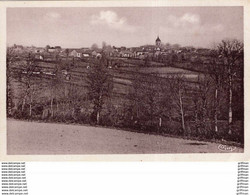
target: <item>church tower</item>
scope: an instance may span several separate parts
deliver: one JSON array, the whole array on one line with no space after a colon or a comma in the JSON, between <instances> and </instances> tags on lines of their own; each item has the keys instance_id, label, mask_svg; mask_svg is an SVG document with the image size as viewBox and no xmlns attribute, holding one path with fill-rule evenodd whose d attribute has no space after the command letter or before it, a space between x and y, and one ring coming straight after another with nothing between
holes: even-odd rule
<instances>
[{"instance_id":1,"label":"church tower","mask_svg":"<svg viewBox=\"0 0 250 195\"><path fill-rule=\"evenodd\" d=\"M161 41L158 35L157 38L155 42L156 46L159 47L161 46Z\"/></svg>"}]
</instances>

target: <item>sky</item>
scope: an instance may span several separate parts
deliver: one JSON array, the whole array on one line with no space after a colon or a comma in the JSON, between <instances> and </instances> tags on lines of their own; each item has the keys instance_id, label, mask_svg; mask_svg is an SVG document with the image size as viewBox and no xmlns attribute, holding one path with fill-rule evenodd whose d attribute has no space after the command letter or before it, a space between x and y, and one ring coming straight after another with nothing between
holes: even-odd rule
<instances>
[{"instance_id":1,"label":"sky","mask_svg":"<svg viewBox=\"0 0 250 195\"><path fill-rule=\"evenodd\" d=\"M135 7L108 7L102 8L79 7L75 8L7 8L7 45L20 44L27 46L35 45L33 46L45 47L46 45L55 46L60 46L64 48L73 48L90 47L94 42L101 47L103 41L110 45L132 47L147 44L155 44L155 40L159 34L162 43L179 44L182 46L210 47L224 39L230 38L231 39L235 38L243 41L243 7Z\"/></svg>"}]
</instances>

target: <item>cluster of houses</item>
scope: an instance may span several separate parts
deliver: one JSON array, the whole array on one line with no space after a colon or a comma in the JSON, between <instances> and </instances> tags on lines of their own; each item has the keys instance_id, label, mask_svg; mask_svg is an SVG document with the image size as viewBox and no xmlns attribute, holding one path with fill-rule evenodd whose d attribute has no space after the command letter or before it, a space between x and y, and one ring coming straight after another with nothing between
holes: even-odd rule
<instances>
[{"instance_id":1,"label":"cluster of houses","mask_svg":"<svg viewBox=\"0 0 250 195\"><path fill-rule=\"evenodd\" d=\"M183 58L187 58L195 60L197 57L197 55L194 55L201 52L206 53L210 50L206 49L196 49L192 47L172 48L167 47L162 44L159 35L155 41L155 45L146 45L138 47L129 47L131 48L122 47L108 46L102 49L96 48L82 48L78 49L74 48L70 48L64 49L59 46L50 47L49 45L44 48L38 47L31 46L33 47L25 47L18 45L14 45L14 50L18 52L24 51L34 53L37 58L42 60L51 56L67 57L84 58L94 57L98 58L105 54L105 55L110 57L129 58L145 59L147 58L166 57L174 54Z\"/></svg>"},{"instance_id":2,"label":"cluster of houses","mask_svg":"<svg viewBox=\"0 0 250 195\"><path fill-rule=\"evenodd\" d=\"M74 49L69 49L69 56L80 57L78 58L91 57L100 57L103 53L107 56L113 57L130 58L134 58L145 59L146 57L150 57L167 54L173 52L173 50L168 50L164 48L159 37L158 36L155 42L155 45L146 45L138 47L133 47L127 48L123 46L121 47L114 47L116 46L110 47L106 47L102 49L98 49L98 48L92 50L88 48Z\"/></svg>"}]
</instances>

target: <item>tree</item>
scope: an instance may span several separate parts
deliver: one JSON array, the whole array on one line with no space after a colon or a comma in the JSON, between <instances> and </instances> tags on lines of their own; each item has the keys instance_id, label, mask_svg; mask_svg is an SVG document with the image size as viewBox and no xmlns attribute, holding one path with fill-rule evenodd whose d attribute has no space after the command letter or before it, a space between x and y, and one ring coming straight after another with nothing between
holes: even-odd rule
<instances>
[{"instance_id":1,"label":"tree","mask_svg":"<svg viewBox=\"0 0 250 195\"><path fill-rule=\"evenodd\" d=\"M183 103L184 96L186 89L186 85L184 79L185 78L181 75L177 75L179 74L172 76L170 80L169 78L171 92L172 96L173 102L177 109L177 114L178 112L181 117L182 129L185 133L186 128L185 125L185 112L184 101Z\"/></svg>"},{"instance_id":2,"label":"tree","mask_svg":"<svg viewBox=\"0 0 250 195\"><path fill-rule=\"evenodd\" d=\"M178 56L174 53L172 53L170 57L170 63L172 66L175 65L175 64L178 60Z\"/></svg>"},{"instance_id":3,"label":"tree","mask_svg":"<svg viewBox=\"0 0 250 195\"><path fill-rule=\"evenodd\" d=\"M74 120L78 120L79 118L80 111L81 105L82 105L86 102L84 102L85 98L85 91L83 87L76 85L78 84L70 83L68 87L68 90L67 103L69 107L68 106L68 111L70 111L70 115Z\"/></svg>"},{"instance_id":4,"label":"tree","mask_svg":"<svg viewBox=\"0 0 250 195\"><path fill-rule=\"evenodd\" d=\"M13 48L7 48L6 63L6 72L7 88L7 106L7 116L8 116L12 115L12 100L13 96L12 81L13 73L12 68L14 61L15 61Z\"/></svg>"},{"instance_id":5,"label":"tree","mask_svg":"<svg viewBox=\"0 0 250 195\"><path fill-rule=\"evenodd\" d=\"M160 83L160 79L158 75L149 75L148 77L144 76L143 80L141 81L140 88L141 97L140 101L144 104L142 104L143 108L142 110L145 118L145 120L150 121L150 126L153 127L155 119L160 117L160 113L161 107L160 103L162 92L161 93Z\"/></svg>"},{"instance_id":6,"label":"tree","mask_svg":"<svg viewBox=\"0 0 250 195\"><path fill-rule=\"evenodd\" d=\"M102 43L102 49L105 50L107 46L107 44L104 40Z\"/></svg>"},{"instance_id":7,"label":"tree","mask_svg":"<svg viewBox=\"0 0 250 195\"><path fill-rule=\"evenodd\" d=\"M180 47L180 45L178 44L173 44L171 47L174 49L179 49Z\"/></svg>"},{"instance_id":8,"label":"tree","mask_svg":"<svg viewBox=\"0 0 250 195\"><path fill-rule=\"evenodd\" d=\"M95 42L93 45L92 43L91 49L94 50L98 49L98 46Z\"/></svg>"},{"instance_id":9,"label":"tree","mask_svg":"<svg viewBox=\"0 0 250 195\"><path fill-rule=\"evenodd\" d=\"M171 44L170 43L166 43L165 46L168 50L169 49L171 48Z\"/></svg>"},{"instance_id":10,"label":"tree","mask_svg":"<svg viewBox=\"0 0 250 195\"><path fill-rule=\"evenodd\" d=\"M65 51L67 59L68 59L69 53L69 49L67 49L69 48L65 49Z\"/></svg>"},{"instance_id":11,"label":"tree","mask_svg":"<svg viewBox=\"0 0 250 195\"><path fill-rule=\"evenodd\" d=\"M47 44L45 48L46 50L47 52L49 48L50 50L50 46L48 45Z\"/></svg>"},{"instance_id":12,"label":"tree","mask_svg":"<svg viewBox=\"0 0 250 195\"><path fill-rule=\"evenodd\" d=\"M147 54L146 57L144 59L144 66L149 66L150 64L149 56Z\"/></svg>"},{"instance_id":13,"label":"tree","mask_svg":"<svg viewBox=\"0 0 250 195\"><path fill-rule=\"evenodd\" d=\"M58 107L58 102L60 95L60 89L62 88L63 78L62 78L60 66L57 63L54 72L56 74L55 77L51 78L49 83L50 95L50 109L51 117L53 118L55 113L54 110L54 105L53 107L55 100L57 104L57 109Z\"/></svg>"},{"instance_id":14,"label":"tree","mask_svg":"<svg viewBox=\"0 0 250 195\"><path fill-rule=\"evenodd\" d=\"M158 132L161 128L163 123L165 119L171 120L171 111L172 103L170 90L169 79L166 75L163 79L159 74L152 74L145 79L148 83L147 84L146 94L144 95L146 104L148 107L151 122L151 125L157 126L157 128Z\"/></svg>"},{"instance_id":15,"label":"tree","mask_svg":"<svg viewBox=\"0 0 250 195\"><path fill-rule=\"evenodd\" d=\"M208 130L210 130L206 128L209 123L210 115L211 98L210 91L211 93L212 81L209 75L203 74L202 75L198 75L198 81L196 84L192 84L195 86L195 92L193 97L192 98L193 101L195 105L195 119L197 127L202 127L202 129ZM216 129L217 127L217 117L216 119ZM217 132L217 129L214 130Z\"/></svg>"},{"instance_id":16,"label":"tree","mask_svg":"<svg viewBox=\"0 0 250 195\"><path fill-rule=\"evenodd\" d=\"M61 50L62 49L61 46L55 46L55 49L57 49Z\"/></svg>"},{"instance_id":17,"label":"tree","mask_svg":"<svg viewBox=\"0 0 250 195\"><path fill-rule=\"evenodd\" d=\"M32 117L32 110L37 100L38 95L41 89L43 83L42 83L40 78L36 76L36 72L38 72L39 71L36 65L34 58L29 54L28 59L27 57L26 63L21 66L21 70L22 71L18 72L18 80L21 85L20 87L21 89L21 95L20 97L22 102L21 105L21 110L22 114L26 113L26 109L28 105L28 116L31 117Z\"/></svg>"},{"instance_id":18,"label":"tree","mask_svg":"<svg viewBox=\"0 0 250 195\"><path fill-rule=\"evenodd\" d=\"M92 64L86 78L87 78L86 83L87 81L88 97L91 102L92 102L93 106L93 112L92 114L96 123L96 124L100 124L100 115L103 108L103 106L105 102L105 98L106 98L111 95L112 89L112 77L108 72L108 70L103 62L105 61L102 57L99 62L95 63Z\"/></svg>"},{"instance_id":19,"label":"tree","mask_svg":"<svg viewBox=\"0 0 250 195\"><path fill-rule=\"evenodd\" d=\"M128 109L129 111L129 121L133 121L132 122L137 124L140 117L141 97L140 91L141 81L144 78L140 75L142 74L139 74L140 68L141 67L137 66L135 68L135 72L136 73L132 74L132 80L131 78L132 84L132 86L127 98L128 99L130 100L130 108Z\"/></svg>"},{"instance_id":20,"label":"tree","mask_svg":"<svg viewBox=\"0 0 250 195\"><path fill-rule=\"evenodd\" d=\"M223 63L220 59L219 57L219 53L215 50L212 50L210 56L211 57L211 61L209 65L208 66L208 73L210 77L213 81L214 91L214 101L213 108L214 122L215 132L218 132L218 113L220 105L220 101L221 89L222 89L225 76L225 67Z\"/></svg>"},{"instance_id":21,"label":"tree","mask_svg":"<svg viewBox=\"0 0 250 195\"><path fill-rule=\"evenodd\" d=\"M232 134L231 127L233 120L233 112L232 108L233 98L233 87L235 80L236 77L237 79L237 70L239 69L243 69L243 63L244 47L243 43L235 39L233 40L224 40L219 44L218 45L218 52L223 60L227 75L227 80L226 78L229 94L229 100L228 105L229 103L228 114L229 134Z\"/></svg>"},{"instance_id":22,"label":"tree","mask_svg":"<svg viewBox=\"0 0 250 195\"><path fill-rule=\"evenodd\" d=\"M130 114L129 117L130 117L129 121L133 122L134 125L140 125L140 127L144 127L148 128L153 129L157 128L158 132L161 129L164 118L169 117L169 111L171 110L170 105L171 100L170 99L169 87L168 83L169 83L167 79L161 77L157 74L141 74L138 66L132 76L132 87L128 97L130 101L130 105L129 110Z\"/></svg>"}]
</instances>

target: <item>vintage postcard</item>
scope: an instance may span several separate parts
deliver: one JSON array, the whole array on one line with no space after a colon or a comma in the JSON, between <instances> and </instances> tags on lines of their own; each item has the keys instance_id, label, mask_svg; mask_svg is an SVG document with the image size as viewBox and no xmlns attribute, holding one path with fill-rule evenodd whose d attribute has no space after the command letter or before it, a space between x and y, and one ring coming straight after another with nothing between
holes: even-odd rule
<instances>
[{"instance_id":1,"label":"vintage postcard","mask_svg":"<svg viewBox=\"0 0 250 195\"><path fill-rule=\"evenodd\" d=\"M209 1L181 1L177 4L172 1L141 1L133 2L129 1L59 2L9 2L1 3L1 33L1 108L0 139L1 149L0 160L76 160L95 161L99 160L112 161L198 161L206 160L213 161L235 161L250 160L248 91L249 65L248 55L249 27L249 4L245 1Z\"/></svg>"}]
</instances>

